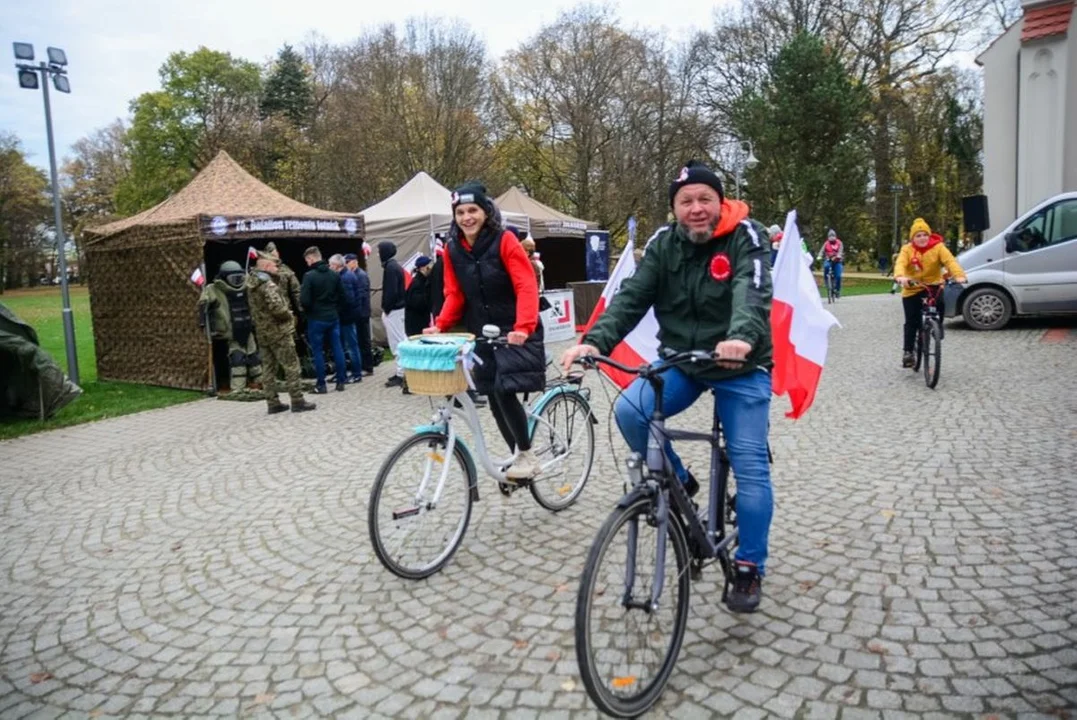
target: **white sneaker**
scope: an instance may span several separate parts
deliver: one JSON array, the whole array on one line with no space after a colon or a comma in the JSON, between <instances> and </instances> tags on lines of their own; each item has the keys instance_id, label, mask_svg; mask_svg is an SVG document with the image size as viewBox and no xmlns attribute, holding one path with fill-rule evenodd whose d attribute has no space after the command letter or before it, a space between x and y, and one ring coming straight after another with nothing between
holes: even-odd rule
<instances>
[{"instance_id":1,"label":"white sneaker","mask_svg":"<svg viewBox=\"0 0 1077 720\"><path fill-rule=\"evenodd\" d=\"M520 452L506 472L506 478L513 480L522 480L531 479L538 475L541 469L540 465L537 459L531 451L528 450Z\"/></svg>"}]
</instances>

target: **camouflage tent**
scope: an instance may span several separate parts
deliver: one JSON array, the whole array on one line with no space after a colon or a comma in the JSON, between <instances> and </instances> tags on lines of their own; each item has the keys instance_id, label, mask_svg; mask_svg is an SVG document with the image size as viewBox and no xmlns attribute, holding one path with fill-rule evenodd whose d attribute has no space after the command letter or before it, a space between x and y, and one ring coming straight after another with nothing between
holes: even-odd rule
<instances>
[{"instance_id":1,"label":"camouflage tent","mask_svg":"<svg viewBox=\"0 0 1077 720\"><path fill-rule=\"evenodd\" d=\"M198 326L195 308L200 289L191 279L196 270L211 280L221 263L230 259L245 263L248 247L262 248L273 239L286 263L301 273L303 248L317 244L324 253L361 252L363 229L362 215L324 211L288 198L250 175L223 150L186 187L162 203L135 216L87 230L85 252L99 378L190 389L209 388L209 349L205 334Z\"/></svg>"}]
</instances>

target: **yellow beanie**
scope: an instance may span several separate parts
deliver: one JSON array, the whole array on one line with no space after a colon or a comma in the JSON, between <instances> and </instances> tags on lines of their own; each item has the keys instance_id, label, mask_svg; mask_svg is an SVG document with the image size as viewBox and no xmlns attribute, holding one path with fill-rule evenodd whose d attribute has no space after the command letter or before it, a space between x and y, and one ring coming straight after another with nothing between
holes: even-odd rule
<instances>
[{"instance_id":1,"label":"yellow beanie","mask_svg":"<svg viewBox=\"0 0 1077 720\"><path fill-rule=\"evenodd\" d=\"M920 218L916 218L911 226L909 236L910 241L918 232L924 232L930 235L931 233L931 229L924 219Z\"/></svg>"}]
</instances>

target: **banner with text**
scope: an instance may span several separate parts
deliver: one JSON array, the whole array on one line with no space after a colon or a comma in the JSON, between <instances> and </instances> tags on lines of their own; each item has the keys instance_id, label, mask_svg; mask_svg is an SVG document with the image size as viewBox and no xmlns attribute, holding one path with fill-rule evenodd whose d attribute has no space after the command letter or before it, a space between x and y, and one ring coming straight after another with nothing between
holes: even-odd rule
<instances>
[{"instance_id":1,"label":"banner with text","mask_svg":"<svg viewBox=\"0 0 1077 720\"><path fill-rule=\"evenodd\" d=\"M317 219L309 218L274 217L206 216L199 216L200 231L204 238L214 240L233 240L241 238L280 236L361 237L364 230L362 216Z\"/></svg>"},{"instance_id":2,"label":"banner with text","mask_svg":"<svg viewBox=\"0 0 1077 720\"><path fill-rule=\"evenodd\" d=\"M574 297L573 290L553 290L544 292L542 296L549 302L550 308L542 312L541 316L544 328L544 342L548 343L572 340L575 336Z\"/></svg>"}]
</instances>

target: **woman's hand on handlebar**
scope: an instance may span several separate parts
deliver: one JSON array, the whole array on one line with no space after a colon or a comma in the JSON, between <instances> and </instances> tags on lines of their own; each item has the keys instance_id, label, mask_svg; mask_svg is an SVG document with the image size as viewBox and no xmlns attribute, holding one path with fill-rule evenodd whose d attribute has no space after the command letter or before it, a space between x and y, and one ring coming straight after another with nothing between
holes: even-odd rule
<instances>
[{"instance_id":1,"label":"woman's hand on handlebar","mask_svg":"<svg viewBox=\"0 0 1077 720\"><path fill-rule=\"evenodd\" d=\"M715 349L716 362L721 367L727 369L738 369L743 366L743 362L751 352L752 348L751 344L741 340L732 339L722 341L718 343ZM727 359L735 362L722 362Z\"/></svg>"},{"instance_id":2,"label":"woman's hand on handlebar","mask_svg":"<svg viewBox=\"0 0 1077 720\"><path fill-rule=\"evenodd\" d=\"M518 346L524 344L528 337L527 333L516 331L512 331L508 333L506 338L509 345L514 345Z\"/></svg>"},{"instance_id":3,"label":"woman's hand on handlebar","mask_svg":"<svg viewBox=\"0 0 1077 720\"><path fill-rule=\"evenodd\" d=\"M438 334L442 331L436 326L431 326L423 329L422 333L425 335L429 335Z\"/></svg>"},{"instance_id":4,"label":"woman's hand on handlebar","mask_svg":"<svg viewBox=\"0 0 1077 720\"><path fill-rule=\"evenodd\" d=\"M587 344L580 344L566 350L561 357L561 364L562 368L566 373L570 370L573 363L584 357L598 355L600 354L598 348Z\"/></svg>"}]
</instances>

